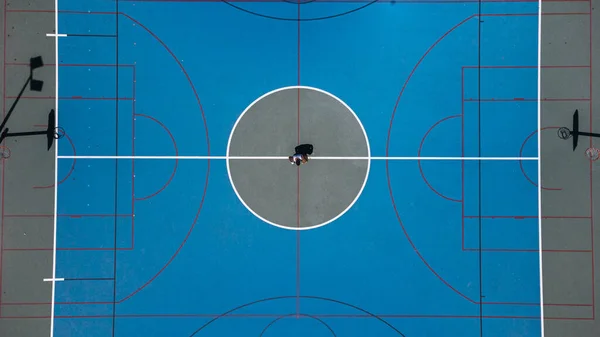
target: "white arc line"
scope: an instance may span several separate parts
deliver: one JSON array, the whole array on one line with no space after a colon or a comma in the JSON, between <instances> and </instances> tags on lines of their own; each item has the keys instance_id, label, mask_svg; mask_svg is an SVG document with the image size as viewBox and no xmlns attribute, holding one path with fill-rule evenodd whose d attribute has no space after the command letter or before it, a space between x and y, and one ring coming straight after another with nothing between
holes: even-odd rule
<instances>
[{"instance_id":1,"label":"white arc line","mask_svg":"<svg viewBox=\"0 0 600 337\"><path fill-rule=\"evenodd\" d=\"M66 155L62 156L58 156L58 159L114 160L287 160L288 156L80 156L73 156ZM417 157L380 157L342 156L338 157L317 156L309 158L312 160L369 160L392 161L538 161L539 157Z\"/></svg>"}]
</instances>

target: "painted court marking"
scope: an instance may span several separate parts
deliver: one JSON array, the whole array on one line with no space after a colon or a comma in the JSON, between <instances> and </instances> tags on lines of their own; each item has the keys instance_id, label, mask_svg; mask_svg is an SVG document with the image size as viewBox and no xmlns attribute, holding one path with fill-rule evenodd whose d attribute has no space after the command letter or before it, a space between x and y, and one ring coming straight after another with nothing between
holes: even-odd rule
<instances>
[{"instance_id":1,"label":"painted court marking","mask_svg":"<svg viewBox=\"0 0 600 337\"><path fill-rule=\"evenodd\" d=\"M544 296L543 275L543 258L542 205L542 185L541 160L538 160L537 164L538 182L538 189L537 193L538 201L538 239L539 275L540 303L540 319L541 337L545 336ZM542 30L542 0L538 0L538 22L537 55L537 77L537 157L541 159L541 144L542 140L541 135L542 126L541 121L541 102L542 98L541 91L542 46L541 48ZM591 57L589 62L592 62ZM590 33L590 40L591 38L591 31Z\"/></svg>"},{"instance_id":2,"label":"painted court marking","mask_svg":"<svg viewBox=\"0 0 600 337\"><path fill-rule=\"evenodd\" d=\"M275 89L262 95L249 104L236 121L230 133L226 150L227 156L225 156L228 178L235 194L246 209L256 217L269 224L279 228L290 230L307 230L321 227L333 222L338 219L351 209L361 195L367 183L370 171L371 157L370 142L365 128L358 116L350 106L340 98L329 92L315 87L297 85L295 86L288 86ZM360 127L366 147L367 157L311 157L311 159L322 159L331 158L357 160L366 160L367 164L366 171L360 189L354 198L347 207L334 217L321 223L306 227L300 227L298 221L298 227L293 228L275 223L263 217L248 205L237 189L230 168L230 160L235 160L239 158L252 159L257 160L256 156L229 156L230 153L232 140L238 125L243 118L250 109L263 99L271 95L287 90L298 90L298 123L297 121L298 135L300 131L300 90L306 90L313 91L332 98L344 107L346 111L352 115ZM261 157L264 158L280 160L283 157ZM298 185L298 205L300 201L300 190ZM300 178L298 175L298 184L300 183ZM283 158L288 160L288 156Z\"/></svg>"},{"instance_id":3,"label":"painted court marking","mask_svg":"<svg viewBox=\"0 0 600 337\"><path fill-rule=\"evenodd\" d=\"M53 233L52 269L52 279L56 279L57 251L57 236L58 202L58 156L59 140L55 138L54 145L54 202ZM55 125L60 125L58 117L59 115L59 63L59 35L58 0L54 0L54 15L55 27L54 31L55 47L55 99ZM51 282L50 332L50 337L54 337L55 311L56 282Z\"/></svg>"},{"instance_id":4,"label":"painted court marking","mask_svg":"<svg viewBox=\"0 0 600 337\"><path fill-rule=\"evenodd\" d=\"M58 159L76 159L99 160L188 160L288 160L288 156L73 156L65 155L63 156L58 156ZM392 161L537 161L540 157L420 157L416 156L402 157L388 157L384 156L364 157L310 157L310 160L369 160Z\"/></svg>"},{"instance_id":5,"label":"painted court marking","mask_svg":"<svg viewBox=\"0 0 600 337\"><path fill-rule=\"evenodd\" d=\"M541 132L538 132L538 150L537 157L409 157L311 157L310 160L368 160L391 161L517 161L538 161L538 181L541 181ZM176 160L287 160L288 156L165 156L58 156L58 140L55 140L55 167L58 167L58 159L117 160ZM54 337L55 299L55 282L64 281L64 278L56 278L56 271L57 207L58 197L57 192L58 170L55 170L54 185L54 233L52 278L44 278L43 282L52 282L52 287L50 327L50 336ZM541 336L545 336L544 321L544 302L542 260L542 217L541 190L542 184L538 184L539 257L540 291ZM538 0L538 12L538 110L538 131L541 130L541 58L542 0ZM58 96L59 88L58 67L57 63L55 79L55 97L56 125L58 125ZM53 34L49 33L45 36L55 38L55 56L58 61L59 37L67 37L67 34ZM55 0L55 31L58 32L58 0Z\"/></svg>"}]
</instances>

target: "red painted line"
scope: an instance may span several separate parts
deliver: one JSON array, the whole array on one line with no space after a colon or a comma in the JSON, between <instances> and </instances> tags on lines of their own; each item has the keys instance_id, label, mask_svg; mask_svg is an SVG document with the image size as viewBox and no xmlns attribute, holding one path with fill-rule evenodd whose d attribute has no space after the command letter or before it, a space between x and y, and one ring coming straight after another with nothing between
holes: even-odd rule
<instances>
[{"instance_id":1,"label":"red painted line","mask_svg":"<svg viewBox=\"0 0 600 337\"><path fill-rule=\"evenodd\" d=\"M179 163L178 159L175 159L174 164L173 170L170 176L167 180L162 187L150 194L145 196L136 198L137 201L147 200L152 198L159 194L168 187L174 178L176 174L178 167L178 163ZM157 124L164 129L167 134L170 138L174 148L175 156L179 155L177 144L175 139L172 133L167 126L157 119L151 116L143 114L135 114L134 117L137 116L145 118L150 120Z\"/></svg>"},{"instance_id":2,"label":"red painted line","mask_svg":"<svg viewBox=\"0 0 600 337\"><path fill-rule=\"evenodd\" d=\"M296 238L296 318L299 319L300 309L300 283L301 279L300 275L301 271L300 264L300 252L301 248L300 231L297 229ZM297 26L297 78L298 86L301 86L301 27L300 14L301 4L298 2L297 11L298 15ZM300 227L300 166L297 169L297 226ZM297 90L297 144L300 144L300 87Z\"/></svg>"},{"instance_id":3,"label":"red painted line","mask_svg":"<svg viewBox=\"0 0 600 337\"><path fill-rule=\"evenodd\" d=\"M505 14L501 13L495 14L483 14L480 16L485 17L513 17L534 16L538 16L538 15L537 11L536 13L517 13ZM542 13L542 16L565 16L572 15L576 16L583 15L589 15L589 12L557 12L555 13Z\"/></svg>"},{"instance_id":4,"label":"red painted line","mask_svg":"<svg viewBox=\"0 0 600 337\"><path fill-rule=\"evenodd\" d=\"M109 97L90 97L74 96L69 97L59 97L58 100L89 100L112 101L117 100L122 101L132 101L134 98L122 97L117 98ZM55 100L57 97L47 96L22 96L21 99L44 100ZM6 99L16 99L16 96L10 96Z\"/></svg>"},{"instance_id":5,"label":"red painted line","mask_svg":"<svg viewBox=\"0 0 600 337\"><path fill-rule=\"evenodd\" d=\"M4 194L5 178L5 159L0 159L2 163L1 185L1 192L2 198L0 222L0 314L1 316L2 294L2 271L4 266L2 262L4 255L3 253L6 249L3 244L4 238L4 216L5 218L4 210L5 206L4 198L5 192Z\"/></svg>"},{"instance_id":6,"label":"red painted line","mask_svg":"<svg viewBox=\"0 0 600 337\"><path fill-rule=\"evenodd\" d=\"M132 218L131 221L131 244L132 250L135 246L135 190L135 161L133 158L131 162L132 167L131 188L132 188L131 205ZM133 70L133 91L132 114L132 156L135 156L135 132L136 100L136 85L137 81L136 74L136 68L134 65Z\"/></svg>"},{"instance_id":7,"label":"red painted line","mask_svg":"<svg viewBox=\"0 0 600 337\"><path fill-rule=\"evenodd\" d=\"M478 302L472 299L454 287L433 268L421 253L411 238L406 228L403 223L395 201L392 184L389 165L389 161L386 161L386 176L390 198L395 215L403 233L414 252L428 270L441 282L447 287L461 297L473 304L478 304ZM474 14L467 17L449 29L443 34L433 43L429 47L419 59L405 80L401 88L396 101L394 105L390 119L387 135L385 156L389 156L392 131L395 116L398 111L398 107L404 93L410 81L422 62L433 49L445 38L454 31L470 20L477 16Z\"/></svg>"},{"instance_id":8,"label":"red painted line","mask_svg":"<svg viewBox=\"0 0 600 337\"><path fill-rule=\"evenodd\" d=\"M481 219L515 219L519 220L530 219L536 219L539 217L534 215L528 216L513 215L507 216L468 216L468 215L463 217L473 219L483 218ZM588 216L542 216L542 219L590 219L590 217Z\"/></svg>"},{"instance_id":9,"label":"red painted line","mask_svg":"<svg viewBox=\"0 0 600 337\"><path fill-rule=\"evenodd\" d=\"M84 218L89 217L132 217L132 214L57 214L57 217ZM4 216L7 218L50 218L54 217L54 214L8 214Z\"/></svg>"},{"instance_id":10,"label":"red painted line","mask_svg":"<svg viewBox=\"0 0 600 337\"><path fill-rule=\"evenodd\" d=\"M480 99L474 98L465 98L464 101L467 102L513 102L517 101L528 102L536 102L539 100L536 98L484 98ZM539 101L556 102L562 102L583 101L589 101L589 98L543 98Z\"/></svg>"},{"instance_id":11,"label":"red painted line","mask_svg":"<svg viewBox=\"0 0 600 337\"><path fill-rule=\"evenodd\" d=\"M116 317L124 319L149 318L196 318L240 319L257 318L259 319L280 317L282 315L267 313L265 314L230 314L226 315L216 314L117 314ZM480 319L480 315L458 315L412 314L377 314L377 318L390 319L430 319L434 318L439 319ZM374 317L364 314L314 314L313 317L333 319L375 319ZM74 316L60 315L54 317L57 319L112 319L114 315L80 315ZM484 319L508 319L539 320L540 316L483 316ZM548 320L571 320L575 321L592 320L592 318L584 317L543 317ZM49 316L3 316L2 319L49 319ZM56 305L62 305L60 302Z\"/></svg>"},{"instance_id":12,"label":"red painted line","mask_svg":"<svg viewBox=\"0 0 600 337\"><path fill-rule=\"evenodd\" d=\"M296 234L296 247L297 245L296 254L296 318L299 318L300 310L300 292L301 288L300 286L301 282L300 271L301 271L300 264L300 231L298 230Z\"/></svg>"},{"instance_id":13,"label":"red painted line","mask_svg":"<svg viewBox=\"0 0 600 337\"><path fill-rule=\"evenodd\" d=\"M297 7L298 16L297 27L297 78L298 86L302 85L301 84L301 31L300 10L301 4L299 3ZM300 144L300 89L298 89L297 92L298 97L297 108L297 143Z\"/></svg>"},{"instance_id":14,"label":"red painted line","mask_svg":"<svg viewBox=\"0 0 600 337\"><path fill-rule=\"evenodd\" d=\"M421 156L422 148L430 132L443 122L455 118L462 118L462 115L452 115L439 120L430 127L424 135L421 140L419 147L417 156L419 157ZM435 189L429 182L426 177L423 170L421 161L417 161L418 165L421 176L423 180L430 190L439 196L449 201L456 202L462 202L462 196L460 200L456 199L446 196L440 192Z\"/></svg>"},{"instance_id":15,"label":"red painted line","mask_svg":"<svg viewBox=\"0 0 600 337\"><path fill-rule=\"evenodd\" d=\"M591 246L592 251L591 258L591 273L592 291L591 298L593 306L592 313L592 319L595 319L596 310L595 309L595 268L594 237L595 233L594 228L594 213L593 190L593 166L590 160L589 169L590 180L589 184L590 194L590 210L591 224L590 228ZM593 104L592 100L593 94L593 72L592 68L593 60L593 28L592 30L593 22L593 10L592 3L590 0L589 5L589 29L590 43L589 50L590 54L589 89L589 105L590 117L589 115L590 132L593 132ZM590 136L590 148L592 145L592 139Z\"/></svg>"},{"instance_id":16,"label":"red painted line","mask_svg":"<svg viewBox=\"0 0 600 337\"><path fill-rule=\"evenodd\" d=\"M539 185L531 179L527 174L523 165L523 161L519 161L519 166L523 176L524 176L526 180L536 187ZM527 136L523 141L519 151L519 156L523 156L523 151L527 142L539 131L535 130ZM563 189L561 188L550 188L542 186L543 191L544 190L551 191L559 191ZM543 130L554 129L559 129L559 127L545 127L540 129L543 131Z\"/></svg>"},{"instance_id":17,"label":"red painted line","mask_svg":"<svg viewBox=\"0 0 600 337\"><path fill-rule=\"evenodd\" d=\"M461 247L464 251L465 245L465 224L464 220L465 208L465 169L465 163L464 159L461 163ZM465 100L461 99L461 156L464 157L465 155L465 125L464 127L465 116L464 101ZM464 67L461 67L461 98L464 97L465 86Z\"/></svg>"},{"instance_id":18,"label":"red painted line","mask_svg":"<svg viewBox=\"0 0 600 337\"><path fill-rule=\"evenodd\" d=\"M57 248L57 251L113 251L116 249L111 247L110 248L102 247L74 247L70 248ZM54 248L5 248L4 251L52 251ZM119 251L130 251L134 249L131 247L117 247L116 250Z\"/></svg>"},{"instance_id":19,"label":"red painted line","mask_svg":"<svg viewBox=\"0 0 600 337\"><path fill-rule=\"evenodd\" d=\"M58 12L62 14L74 14L97 15L111 15L122 14L124 13L110 12L93 12L85 11L63 10L59 10ZM12 9L5 12L10 13L55 13L55 11L53 10L43 10L21 9Z\"/></svg>"},{"instance_id":20,"label":"red painted line","mask_svg":"<svg viewBox=\"0 0 600 337\"><path fill-rule=\"evenodd\" d=\"M80 12L78 13L85 14L89 14L86 12ZM102 14L113 14L115 13L110 13L105 12L105 13ZM572 13L564 13L568 15L570 14L574 14ZM557 15L560 13L554 13L553 14ZM36 11L39 12L45 12L43 11ZM47 12L53 12L51 11L44 11ZM33 12L35 11L30 11ZM99 13L94 13L97 14ZM119 14L121 14L120 12Z\"/></svg>"},{"instance_id":21,"label":"red painted line","mask_svg":"<svg viewBox=\"0 0 600 337\"><path fill-rule=\"evenodd\" d=\"M540 304L539 303L535 303L513 302L483 302L483 304L488 305L505 305L526 306L540 306ZM544 303L544 306L561 307L590 307L593 305L589 304L588 304L566 303Z\"/></svg>"},{"instance_id":22,"label":"red painted line","mask_svg":"<svg viewBox=\"0 0 600 337\"><path fill-rule=\"evenodd\" d=\"M77 160L75 158L72 160L72 164L69 171L57 184L60 185L66 181L73 173L74 172ZM64 136L66 139L70 144L73 152L73 156L76 156L76 149L73 141L68 134L68 133L65 132ZM52 185L40 186L33 186L34 189L39 189L54 188L54 184L50 184ZM46 128L48 126L46 125L41 126L39 125L35 125L35 127L42 127Z\"/></svg>"},{"instance_id":23,"label":"red painted line","mask_svg":"<svg viewBox=\"0 0 600 337\"><path fill-rule=\"evenodd\" d=\"M520 249L498 248L482 248L481 251L484 252L494 252L511 253L524 252L539 253L539 249ZM543 252L566 253L591 253L592 251L591 249L587 250L574 250L546 249L542 249ZM464 251L474 252L478 252L480 250L477 248L465 248Z\"/></svg>"},{"instance_id":24,"label":"red painted line","mask_svg":"<svg viewBox=\"0 0 600 337\"><path fill-rule=\"evenodd\" d=\"M522 66L506 65L482 65L481 68L484 69L536 69L539 67L536 65L528 66L520 65ZM558 69L579 68L591 68L591 65L550 65L548 66L541 66L542 69ZM469 65L464 67L462 68L475 69L479 68L479 66L473 65ZM560 15L567 15L570 13L557 13ZM546 16L551 13L545 13ZM585 14L590 14L588 13L582 13ZM580 14L579 12L575 14Z\"/></svg>"},{"instance_id":25,"label":"red painted line","mask_svg":"<svg viewBox=\"0 0 600 337\"><path fill-rule=\"evenodd\" d=\"M392 0L380 0L381 3L411 3L434 4L455 4L476 3L476 0L456 0L452 1L434 0L400 0L396 1ZM139 2L162 3L210 3L219 2L222 0L120 0L123 2ZM314 2L323 3L366 3L370 1L366 0L317 0ZM526 3L539 2L536 0L483 0L482 3L494 3L498 2L515 3ZM280 0L231 0L232 3L246 3L250 2L263 3L267 3L280 2ZM563 2L567 3L586 2L591 0L543 0L543 2Z\"/></svg>"},{"instance_id":26,"label":"red painted line","mask_svg":"<svg viewBox=\"0 0 600 337\"><path fill-rule=\"evenodd\" d=\"M588 101L591 99L589 98L542 98L541 101L559 102L566 101Z\"/></svg>"},{"instance_id":27,"label":"red painted line","mask_svg":"<svg viewBox=\"0 0 600 337\"><path fill-rule=\"evenodd\" d=\"M396 217L404 235L414 252L424 265L438 280L451 290L471 303L478 304L479 302L470 298L454 287L433 268L421 253L412 240L406 228L403 223L395 201L392 185L389 164L389 160L386 163L386 176L390 198ZM473 14L455 25L448 30L429 47L419 59L408 75L401 88L393 108L387 135L385 156L389 156L392 131L395 116L398 110L399 103L408 84L418 68L428 54L446 37L465 23L478 16ZM530 16L538 16L538 12L534 13L522 14L487 14L481 16L483 17ZM548 15L578 15L582 13L545 13ZM494 66L483 66L483 68L515 68L514 66L510 67ZM534 66L521 66L521 68L537 68L538 64ZM467 66L466 68L476 68L479 66ZM558 68L567 68L560 65ZM543 68L551 68L544 65ZM574 68L578 66L568 66Z\"/></svg>"},{"instance_id":28,"label":"red painted line","mask_svg":"<svg viewBox=\"0 0 600 337\"><path fill-rule=\"evenodd\" d=\"M2 201L0 215L0 315L1 317L2 299L2 284L3 276L2 278L3 262L3 252L4 248L3 244L4 238L4 227L5 205L5 173L6 169L5 163L6 159L2 159L1 190ZM6 96L7 88L6 84L7 54L7 7L7 0L4 0L4 12L3 17L4 21L3 40L3 51L4 55L3 60L3 105L2 109L3 113L3 118L6 117Z\"/></svg>"},{"instance_id":29,"label":"red painted line","mask_svg":"<svg viewBox=\"0 0 600 337\"><path fill-rule=\"evenodd\" d=\"M118 13L116 12L99 11L95 12L83 11L65 10L59 10L58 12L62 14L73 14L96 15L114 15L118 14L130 18L130 16L125 13L121 12ZM501 17L499 16L508 17L531 16L538 16L537 12L533 13L506 13L482 14L481 17ZM12 10L7 10L6 13L54 13L54 10L41 10L19 9L14 9ZM558 16L581 15L589 15L589 12L558 12L554 13L542 13L542 15L547 16ZM537 66L533 66L531 67L537 68ZM503 1L497 0L501 3ZM543 68L548 66L542 66ZM478 16L474 14L474 16Z\"/></svg>"},{"instance_id":30,"label":"red painted line","mask_svg":"<svg viewBox=\"0 0 600 337\"><path fill-rule=\"evenodd\" d=\"M58 64L59 67L118 67L129 67L133 68L135 64L80 64ZM29 63L15 62L9 62L5 64L8 66L22 66L29 67ZM44 64L47 66L56 66L56 63L47 63L49 64ZM54 13L54 11L49 11L50 13ZM26 12L28 11L23 11Z\"/></svg>"},{"instance_id":31,"label":"red painted line","mask_svg":"<svg viewBox=\"0 0 600 337\"><path fill-rule=\"evenodd\" d=\"M535 215L492 215L483 216L469 215L464 215L465 218L475 219L479 218L488 219L536 219L539 217ZM543 219L589 219L592 217L586 216L542 216Z\"/></svg>"},{"instance_id":32,"label":"red painted line","mask_svg":"<svg viewBox=\"0 0 600 337\"><path fill-rule=\"evenodd\" d=\"M204 125L207 149L207 155L210 156L210 141L206 116L197 91L187 71L181 62L166 44L151 30L143 24L125 13L117 13L128 19L139 27L143 29L155 39L170 55L180 68L187 80L191 88L197 103L202 119ZM183 248L197 224L206 196L208 187L210 171L210 159L207 162L207 169L205 181L201 199L199 203L198 208L189 230L179 246L170 258L160 270L141 286L134 291L117 302L117 303L121 303L129 299L134 296L151 283L173 262Z\"/></svg>"},{"instance_id":33,"label":"red painted line","mask_svg":"<svg viewBox=\"0 0 600 337\"><path fill-rule=\"evenodd\" d=\"M73 11L59 11L60 13L75 14L86 14L113 15L118 14L123 16L131 21L141 28L148 32L156 41L162 45L181 69L189 84L197 101L205 128L207 147L207 155L210 155L210 143L205 114L196 89L188 73L179 60L166 44L154 33L144 25L127 14L120 12L95 12ZM144 284L130 294L121 299L118 303L122 303L136 294L156 279L172 262L179 253L187 241L196 225L205 199L208 186L208 179L210 171L210 161L207 161L207 172L202 197L197 211L189 231L188 232L182 242L173 255L159 271ZM24 10L15 12L48 13L54 13L54 10Z\"/></svg>"},{"instance_id":34,"label":"red painted line","mask_svg":"<svg viewBox=\"0 0 600 337\"><path fill-rule=\"evenodd\" d=\"M7 303L2 303L3 306L45 306L50 305L53 303L47 302L5 302ZM90 304L99 305L110 305L114 303L112 302L55 302L56 305L92 305ZM112 317L112 315L109 316Z\"/></svg>"}]
</instances>

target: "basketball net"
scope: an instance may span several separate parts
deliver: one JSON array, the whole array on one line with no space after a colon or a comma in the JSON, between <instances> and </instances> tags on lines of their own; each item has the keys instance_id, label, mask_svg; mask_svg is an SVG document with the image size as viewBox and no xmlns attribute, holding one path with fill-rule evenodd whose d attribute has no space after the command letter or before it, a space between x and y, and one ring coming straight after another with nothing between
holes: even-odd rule
<instances>
[{"instance_id":1,"label":"basketball net","mask_svg":"<svg viewBox=\"0 0 600 337\"><path fill-rule=\"evenodd\" d=\"M0 159L8 159L10 157L11 153L9 148L5 146L0 146Z\"/></svg>"},{"instance_id":2,"label":"basketball net","mask_svg":"<svg viewBox=\"0 0 600 337\"><path fill-rule=\"evenodd\" d=\"M585 152L586 157L593 162L598 160L600 157L600 149L593 147L589 147Z\"/></svg>"}]
</instances>

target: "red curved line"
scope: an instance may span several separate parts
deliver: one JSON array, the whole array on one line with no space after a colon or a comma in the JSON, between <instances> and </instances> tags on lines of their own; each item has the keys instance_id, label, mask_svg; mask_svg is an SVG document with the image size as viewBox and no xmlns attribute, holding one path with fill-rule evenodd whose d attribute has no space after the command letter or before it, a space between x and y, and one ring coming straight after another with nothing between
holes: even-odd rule
<instances>
[{"instance_id":1,"label":"red curved line","mask_svg":"<svg viewBox=\"0 0 600 337\"><path fill-rule=\"evenodd\" d=\"M452 198L444 195L436 190L428 181L424 173L422 167L420 159L418 163L419 170L423 180L430 189L439 196L447 200L455 202L462 202L462 200ZM426 132L421 141L418 152L418 157L420 157L422 148L426 139L429 134L436 126L445 121L453 118L462 117L462 115L452 115L454 116L449 116L442 119L438 121Z\"/></svg>"},{"instance_id":2,"label":"red curved line","mask_svg":"<svg viewBox=\"0 0 600 337\"><path fill-rule=\"evenodd\" d=\"M460 22L454 26L444 34L430 46L418 61L412 70L409 74L402 87L394 106L391 118L390 125L388 129L388 134L386 146L386 156L389 156L389 148L393 123L398 106L402 96L409 82L417 69L425 58L431 51L440 42L448 35L465 23L471 19L477 16L477 14L473 14ZM388 161L386 161L387 166Z\"/></svg>"},{"instance_id":3,"label":"red curved line","mask_svg":"<svg viewBox=\"0 0 600 337\"><path fill-rule=\"evenodd\" d=\"M76 162L76 158L75 158L74 158L71 167L69 171L66 176L57 183L57 185L59 185L66 181L72 174L74 171ZM65 131L64 135L70 144L72 148L73 154L74 157L76 157L76 151L74 144L74 143L70 137L68 136L66 132ZM56 186L53 184L45 186L35 186L32 188L36 189L40 189L53 188Z\"/></svg>"},{"instance_id":4,"label":"red curved line","mask_svg":"<svg viewBox=\"0 0 600 337\"><path fill-rule=\"evenodd\" d=\"M436 272L422 255L417 248L411 239L399 215L393 194L389 172L389 170L387 170L388 187L390 191L390 195L393 208L395 212L397 219L406 238L409 243L417 255L428 269L444 284L449 288L459 295L464 298L468 301L474 304L479 304L479 302L473 300L455 288L440 275Z\"/></svg>"},{"instance_id":5,"label":"red curved line","mask_svg":"<svg viewBox=\"0 0 600 337\"><path fill-rule=\"evenodd\" d=\"M165 49L172 57L176 62L181 69L183 73L188 81L195 96L200 110L206 135L207 149L207 155L210 155L210 143L207 124L205 113L200 100L199 96L195 87L189 75L185 69L183 65L176 56L164 42L148 28L140 23L140 22L134 19L130 16L122 12L118 14L122 15L138 25L145 30L162 45ZM208 161L208 162L210 166L210 161Z\"/></svg>"},{"instance_id":6,"label":"red curved line","mask_svg":"<svg viewBox=\"0 0 600 337\"><path fill-rule=\"evenodd\" d=\"M527 174L524 169L523 165L523 161L519 161L519 165L522 173L523 175L530 183L536 187L538 186ZM527 136L523 142L519 152L519 156L521 157L524 149L525 144L527 143L530 138L538 132L539 131L535 130L528 137ZM542 186L541 188L544 190L559 191L563 189L561 188L547 188ZM546 128L541 128L541 130L552 129L557 129L560 127L544 127Z\"/></svg>"},{"instance_id":7,"label":"red curved line","mask_svg":"<svg viewBox=\"0 0 600 337\"><path fill-rule=\"evenodd\" d=\"M117 302L115 303L122 303L132 297L143 289L156 279L174 260L181 250L189 238L198 220L205 198L207 192L210 169L210 160L207 160L207 170L203 193L199 206L192 224L189 230L180 245L171 257L159 271L145 283L133 292ZM179 60L166 44L148 28L127 14L120 12L119 14L127 18L148 32L155 40L161 44L177 63L188 81L196 98L202 117L206 135L207 149L207 155L210 155L210 144L207 124L205 114L196 89L189 75Z\"/></svg>"},{"instance_id":8,"label":"red curved line","mask_svg":"<svg viewBox=\"0 0 600 337\"><path fill-rule=\"evenodd\" d=\"M136 201L140 201L149 199L157 195L163 191L171 182L175 175L178 167L178 159L175 159L175 163L172 174L164 185L159 189L153 193L147 196L135 198ZM178 156L178 150L176 142L173 135L167 127L162 123L155 118L148 115L135 113L135 116L140 116L152 120L164 129L170 137L174 147L175 152L175 156Z\"/></svg>"},{"instance_id":9,"label":"red curved line","mask_svg":"<svg viewBox=\"0 0 600 337\"><path fill-rule=\"evenodd\" d=\"M453 291L473 304L477 304L480 303L473 300L452 286L440 275L436 272L422 255L412 241L399 215L393 195L389 166L389 161L386 161L386 174L388 182L388 188L390 192L390 197L397 219L408 242L417 255L428 269L444 284ZM437 44L452 32L471 19L477 16L477 14L473 14L460 22L454 26L433 43L418 61L406 79L402 87L396 102L391 117L386 146L386 156L389 156L389 149L394 118L401 98L408 84L416 70L425 58Z\"/></svg>"}]
</instances>

